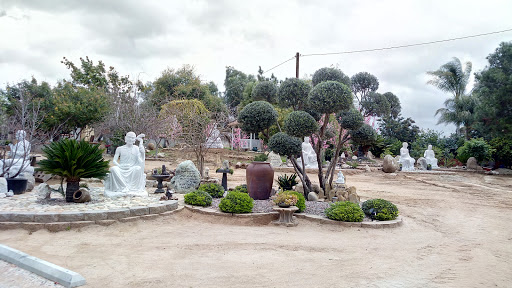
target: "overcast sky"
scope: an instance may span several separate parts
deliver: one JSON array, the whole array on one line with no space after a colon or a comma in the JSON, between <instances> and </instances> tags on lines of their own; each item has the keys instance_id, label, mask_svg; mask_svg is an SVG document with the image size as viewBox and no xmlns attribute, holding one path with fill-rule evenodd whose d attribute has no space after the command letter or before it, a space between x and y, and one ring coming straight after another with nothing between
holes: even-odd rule
<instances>
[{"instance_id":1,"label":"overcast sky","mask_svg":"<svg viewBox=\"0 0 512 288\"><path fill-rule=\"evenodd\" d=\"M55 84L58 79L69 78L69 72L61 62L63 56L78 64L80 57L88 56L94 61L102 60L107 66L113 66L123 75L144 81L154 81L165 68L179 68L184 64L192 64L204 82L214 81L222 92L226 66L232 66L246 73L256 74L260 65L264 71L294 56L297 51L303 54L336 52L378 48L440 40L503 30L512 29L512 0L422 1L418 0L390 1L328 1L265 1L185 1L113 1L0 0L0 87L33 77ZM446 135L454 131L454 126L436 125L435 112L449 96L426 84L428 77L425 72L435 70L454 57L473 62L473 73L482 70L487 64L486 56L493 52L502 41L512 41L512 31L504 33L437 44L375 52L304 57L300 58L300 75L310 77L317 69L330 66L337 67L350 76L363 71L371 73L380 80L379 92L393 92L401 100L403 117L413 117L419 127L444 131ZM295 61L291 61L270 71L279 79L295 77Z\"/></svg>"}]
</instances>

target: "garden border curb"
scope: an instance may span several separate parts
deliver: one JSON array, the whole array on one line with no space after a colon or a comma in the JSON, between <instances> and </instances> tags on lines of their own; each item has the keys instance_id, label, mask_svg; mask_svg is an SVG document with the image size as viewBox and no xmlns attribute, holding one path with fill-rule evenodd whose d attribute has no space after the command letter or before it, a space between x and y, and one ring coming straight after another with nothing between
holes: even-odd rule
<instances>
[{"instance_id":1,"label":"garden border curb","mask_svg":"<svg viewBox=\"0 0 512 288\"><path fill-rule=\"evenodd\" d=\"M145 206L137 206L126 208L107 210L96 210L69 212L39 212L35 213L25 212L0 212L0 230L4 230L21 228L31 231L35 231L41 229L46 229L53 232L68 230L75 228L80 228L91 225L97 225L108 226L118 222L132 222L140 219L145 220L153 219L157 217L170 215L177 211L181 211L184 207L180 207L177 200L169 200L164 203L152 204Z\"/></svg>"},{"instance_id":2,"label":"garden border curb","mask_svg":"<svg viewBox=\"0 0 512 288\"><path fill-rule=\"evenodd\" d=\"M394 228L402 225L403 221L401 215L394 220L385 221L359 222L345 222L332 220L321 216L299 213L295 213L294 216L298 218L318 223L336 225L346 227L372 228L376 229L387 228ZM207 207L196 206L185 204L185 208L195 213L217 216L248 219L260 219L269 218L269 224L278 218L278 212L250 213L238 214L230 213L226 213Z\"/></svg>"},{"instance_id":3,"label":"garden border curb","mask_svg":"<svg viewBox=\"0 0 512 288\"><path fill-rule=\"evenodd\" d=\"M30 255L2 244L0 244L0 259L13 264L21 268L67 287L75 287L87 284L85 278L76 272L64 268L54 264Z\"/></svg>"}]
</instances>

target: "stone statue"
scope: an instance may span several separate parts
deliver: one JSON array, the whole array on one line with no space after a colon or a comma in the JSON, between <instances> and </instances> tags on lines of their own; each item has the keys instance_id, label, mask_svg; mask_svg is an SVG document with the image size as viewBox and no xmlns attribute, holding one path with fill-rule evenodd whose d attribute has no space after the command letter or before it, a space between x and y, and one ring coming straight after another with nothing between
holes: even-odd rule
<instances>
[{"instance_id":1,"label":"stone statue","mask_svg":"<svg viewBox=\"0 0 512 288\"><path fill-rule=\"evenodd\" d=\"M125 145L117 148L113 160L114 166L110 168L110 172L105 181L105 196L111 197L122 196L147 196L147 193L145 189L146 179L144 172L145 158L145 150L143 144L143 140L144 134L137 135L133 132L128 132L125 137ZM139 140L139 144L137 148L134 144L136 140Z\"/></svg>"},{"instance_id":2,"label":"stone statue","mask_svg":"<svg viewBox=\"0 0 512 288\"><path fill-rule=\"evenodd\" d=\"M345 184L345 178L342 172L343 171L339 171L337 175L337 178L335 183L340 184Z\"/></svg>"},{"instance_id":3,"label":"stone statue","mask_svg":"<svg viewBox=\"0 0 512 288\"><path fill-rule=\"evenodd\" d=\"M408 147L407 149L408 145L406 142L403 142L403 146L400 150L400 158L399 163L402 164L402 171L414 171L414 166L415 162L416 162L414 158L410 157Z\"/></svg>"},{"instance_id":4,"label":"stone statue","mask_svg":"<svg viewBox=\"0 0 512 288\"><path fill-rule=\"evenodd\" d=\"M302 154L304 158L304 162L305 168L313 168L318 169L317 156L310 142L310 138L308 137L304 137L304 141L302 144ZM298 157L297 162L301 168L302 165L302 159Z\"/></svg>"},{"instance_id":5,"label":"stone statue","mask_svg":"<svg viewBox=\"0 0 512 288\"><path fill-rule=\"evenodd\" d=\"M223 148L223 146L222 142L220 138L220 131L218 130L216 125L215 125L210 136L207 140L206 144L206 148Z\"/></svg>"},{"instance_id":6,"label":"stone statue","mask_svg":"<svg viewBox=\"0 0 512 288\"><path fill-rule=\"evenodd\" d=\"M424 152L424 158L426 159L427 163L427 165L430 164L432 169L439 169L438 165L437 164L438 160L435 157L435 153L432 149L432 145L428 145L428 149Z\"/></svg>"},{"instance_id":7,"label":"stone statue","mask_svg":"<svg viewBox=\"0 0 512 288\"><path fill-rule=\"evenodd\" d=\"M23 177L24 173L34 174L34 167L30 166L30 156L31 146L30 142L26 140L26 132L23 130L17 130L16 135L17 144L9 144L10 150L8 154L10 157L10 159L6 159L5 162L0 160L0 174L5 171L5 178L18 177Z\"/></svg>"}]
</instances>

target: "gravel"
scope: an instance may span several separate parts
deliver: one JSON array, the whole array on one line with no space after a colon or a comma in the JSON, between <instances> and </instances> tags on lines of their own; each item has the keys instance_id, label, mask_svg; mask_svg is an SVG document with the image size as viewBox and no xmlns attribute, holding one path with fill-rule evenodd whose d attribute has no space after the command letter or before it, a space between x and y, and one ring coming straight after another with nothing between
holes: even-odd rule
<instances>
[{"instance_id":1,"label":"gravel","mask_svg":"<svg viewBox=\"0 0 512 288\"><path fill-rule=\"evenodd\" d=\"M328 207L330 203L324 202L318 202L306 201L306 210L301 213L316 215L325 217L324 210ZM252 212L255 213L265 213L273 211L272 207L274 207L274 203L270 200L254 200L254 204ZM210 208L218 210L219 204L222 198L215 198L212 200L212 204Z\"/></svg>"}]
</instances>

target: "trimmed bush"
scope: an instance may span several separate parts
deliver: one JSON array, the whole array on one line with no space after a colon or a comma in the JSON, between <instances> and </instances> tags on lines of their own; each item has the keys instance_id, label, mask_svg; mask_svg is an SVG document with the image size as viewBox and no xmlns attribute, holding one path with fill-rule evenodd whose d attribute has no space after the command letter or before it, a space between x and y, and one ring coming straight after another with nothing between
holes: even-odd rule
<instances>
[{"instance_id":1,"label":"trimmed bush","mask_svg":"<svg viewBox=\"0 0 512 288\"><path fill-rule=\"evenodd\" d=\"M254 101L266 101L270 103L275 103L276 101L277 87L275 83L270 81L263 81L258 83L254 86L252 91L251 96Z\"/></svg>"},{"instance_id":2,"label":"trimmed bush","mask_svg":"<svg viewBox=\"0 0 512 288\"><path fill-rule=\"evenodd\" d=\"M198 190L185 194L184 198L184 202L187 204L197 206L204 206L202 207L210 206L212 202L212 197L206 192Z\"/></svg>"},{"instance_id":3,"label":"trimmed bush","mask_svg":"<svg viewBox=\"0 0 512 288\"><path fill-rule=\"evenodd\" d=\"M336 202L332 204L325 211L327 218L338 221L351 222L361 222L364 218L364 214L360 207L356 204L348 201L344 201L342 202Z\"/></svg>"},{"instance_id":4,"label":"trimmed bush","mask_svg":"<svg viewBox=\"0 0 512 288\"><path fill-rule=\"evenodd\" d=\"M386 200L382 199L372 199L365 201L362 205L362 209L366 215L373 219L383 221L396 219L399 213L397 207L392 203Z\"/></svg>"},{"instance_id":5,"label":"trimmed bush","mask_svg":"<svg viewBox=\"0 0 512 288\"><path fill-rule=\"evenodd\" d=\"M314 118L308 113L304 111L294 111L289 114L284 123L284 131L291 136L301 138L310 135L314 133L319 129L318 124Z\"/></svg>"},{"instance_id":6,"label":"trimmed bush","mask_svg":"<svg viewBox=\"0 0 512 288\"><path fill-rule=\"evenodd\" d=\"M289 78L282 82L280 86L277 94L278 102L281 107L293 107L296 111L304 107L310 90L312 86L305 81L300 79L294 78Z\"/></svg>"},{"instance_id":7,"label":"trimmed bush","mask_svg":"<svg viewBox=\"0 0 512 288\"><path fill-rule=\"evenodd\" d=\"M356 130L360 128L364 123L364 118L360 112L356 109L355 108L351 108L350 110L340 112L336 114L336 117L341 127L345 129L352 130Z\"/></svg>"},{"instance_id":8,"label":"trimmed bush","mask_svg":"<svg viewBox=\"0 0 512 288\"><path fill-rule=\"evenodd\" d=\"M312 82L313 86L315 86L320 83L326 81L336 81L344 84L348 86L349 88L351 85L351 79L340 70L335 68L333 68L325 67L320 69L315 72L312 78Z\"/></svg>"},{"instance_id":9,"label":"trimmed bush","mask_svg":"<svg viewBox=\"0 0 512 288\"><path fill-rule=\"evenodd\" d=\"M299 192L288 190L290 191L285 191L280 193L289 193L287 194L295 195L298 199L297 203L294 205L300 209L296 212L302 212L306 209L305 198L303 194Z\"/></svg>"},{"instance_id":10,"label":"trimmed bush","mask_svg":"<svg viewBox=\"0 0 512 288\"><path fill-rule=\"evenodd\" d=\"M337 112L341 110L346 110L350 109L353 105L353 97L349 87L339 82L333 81L327 81L319 84L314 87L311 91L309 95L309 102L312 109L322 114L329 113Z\"/></svg>"},{"instance_id":11,"label":"trimmed bush","mask_svg":"<svg viewBox=\"0 0 512 288\"><path fill-rule=\"evenodd\" d=\"M243 108L240 112L238 117L238 121L241 125L241 129L247 133L258 133L268 128L276 122L278 117L278 113L270 103L263 101L256 101L249 104Z\"/></svg>"},{"instance_id":12,"label":"trimmed bush","mask_svg":"<svg viewBox=\"0 0 512 288\"><path fill-rule=\"evenodd\" d=\"M302 140L298 138L289 135L283 132L278 132L272 136L269 140L268 147L274 152L283 156L297 156L301 154L302 150Z\"/></svg>"},{"instance_id":13,"label":"trimmed bush","mask_svg":"<svg viewBox=\"0 0 512 288\"><path fill-rule=\"evenodd\" d=\"M243 185L236 186L234 190L236 192L244 193L248 193L247 185L245 184L241 184Z\"/></svg>"},{"instance_id":14,"label":"trimmed bush","mask_svg":"<svg viewBox=\"0 0 512 288\"><path fill-rule=\"evenodd\" d=\"M207 183L199 186L198 190L201 191L207 192L211 197L216 198L220 198L222 197L224 193L224 189L223 186L220 185L215 183Z\"/></svg>"},{"instance_id":15,"label":"trimmed bush","mask_svg":"<svg viewBox=\"0 0 512 288\"><path fill-rule=\"evenodd\" d=\"M482 137L477 139L472 139L465 142L463 146L462 146L457 149L457 159L465 164L470 157L475 157L479 164L483 161L492 159L492 155L495 151Z\"/></svg>"},{"instance_id":16,"label":"trimmed bush","mask_svg":"<svg viewBox=\"0 0 512 288\"><path fill-rule=\"evenodd\" d=\"M232 213L248 213L252 212L253 204L253 200L247 193L243 193L234 191L230 191L226 197L222 199L219 205L219 209L223 212Z\"/></svg>"},{"instance_id":17,"label":"trimmed bush","mask_svg":"<svg viewBox=\"0 0 512 288\"><path fill-rule=\"evenodd\" d=\"M352 141L354 144L365 145L371 145L376 142L377 138L377 134L373 128L369 125L367 124L363 124L360 128L356 130L352 130L349 132L351 136Z\"/></svg>"}]
</instances>

